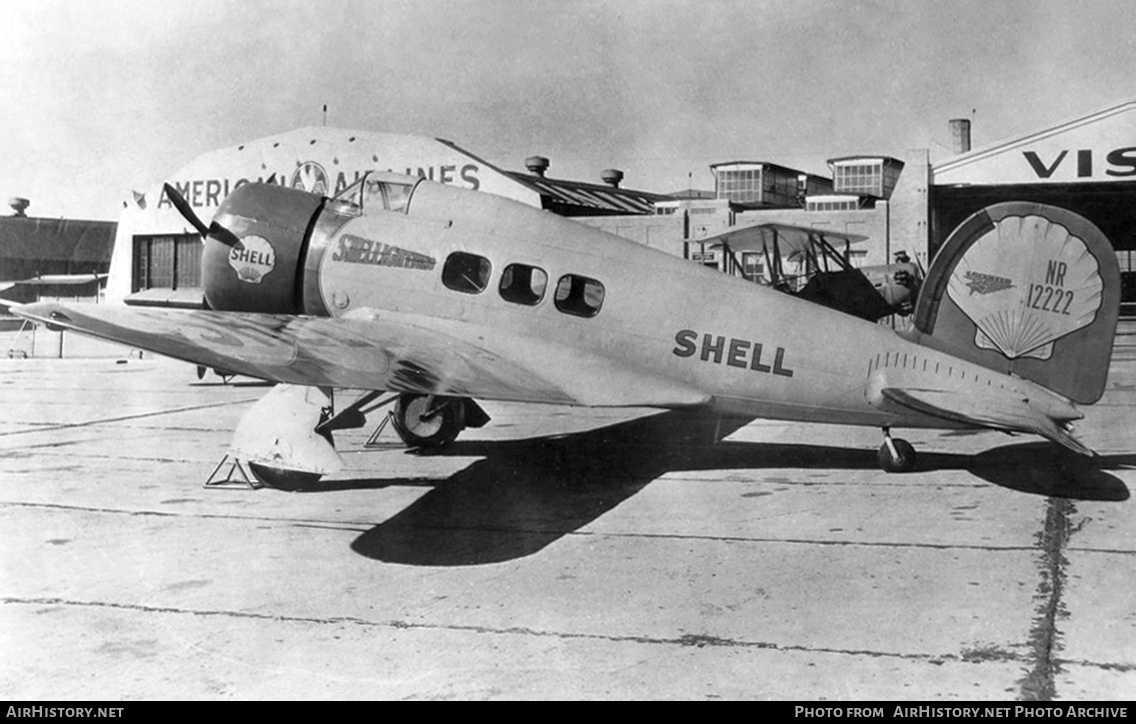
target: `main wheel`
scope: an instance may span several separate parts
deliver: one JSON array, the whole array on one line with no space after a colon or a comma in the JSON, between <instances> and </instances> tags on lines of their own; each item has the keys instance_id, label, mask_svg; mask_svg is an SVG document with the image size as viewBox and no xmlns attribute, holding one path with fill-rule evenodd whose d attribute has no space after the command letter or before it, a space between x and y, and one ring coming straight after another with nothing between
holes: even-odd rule
<instances>
[{"instance_id":1,"label":"main wheel","mask_svg":"<svg viewBox=\"0 0 1136 724\"><path fill-rule=\"evenodd\" d=\"M895 450L894 457L886 441L880 448L878 454L878 461L881 468L888 473L907 472L914 470L916 463L916 453L912 445L905 440L892 437L891 442Z\"/></svg>"},{"instance_id":2,"label":"main wheel","mask_svg":"<svg viewBox=\"0 0 1136 724\"><path fill-rule=\"evenodd\" d=\"M410 447L433 448L443 447L453 442L464 427L465 419L465 405L463 399L428 395L403 394L399 397L395 406L393 421L396 431L405 444Z\"/></svg>"}]
</instances>

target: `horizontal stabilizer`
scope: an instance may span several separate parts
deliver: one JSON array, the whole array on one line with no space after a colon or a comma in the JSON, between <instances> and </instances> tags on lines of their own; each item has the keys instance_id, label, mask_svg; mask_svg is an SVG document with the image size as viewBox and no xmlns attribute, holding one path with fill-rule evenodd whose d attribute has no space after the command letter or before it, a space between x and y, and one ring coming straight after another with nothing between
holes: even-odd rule
<instances>
[{"instance_id":1,"label":"horizontal stabilizer","mask_svg":"<svg viewBox=\"0 0 1136 724\"><path fill-rule=\"evenodd\" d=\"M899 388L891 387L881 390L881 394L887 399L912 410L953 422L1006 431L1035 433L1082 455L1093 456L1094 452L1070 434L1066 427L1068 422L1080 415L1072 411L1066 419L1055 419L1034 407L1025 398L996 395L978 396L942 390Z\"/></svg>"}]
</instances>

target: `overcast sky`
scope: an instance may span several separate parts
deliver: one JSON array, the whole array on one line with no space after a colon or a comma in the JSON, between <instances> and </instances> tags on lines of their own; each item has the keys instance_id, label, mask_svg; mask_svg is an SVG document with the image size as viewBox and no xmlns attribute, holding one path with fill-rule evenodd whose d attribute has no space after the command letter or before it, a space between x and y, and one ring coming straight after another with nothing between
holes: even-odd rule
<instances>
[{"instance_id":1,"label":"overcast sky","mask_svg":"<svg viewBox=\"0 0 1136 724\"><path fill-rule=\"evenodd\" d=\"M759 159L827 175L826 158L859 153L898 155L911 148L931 148L933 159L949 155L949 118L972 117L975 147L1053 124L1136 96L1136 17L1132 0L886 0L878 2L800 0L0 0L0 195L29 197L29 215L115 219L131 189L147 189L205 152L320 122L327 103L329 127L441 136L505 168L522 169L525 155L550 156L549 176L596 181L601 168L621 167L628 186L667 193L688 186L711 188L710 162Z\"/></svg>"}]
</instances>

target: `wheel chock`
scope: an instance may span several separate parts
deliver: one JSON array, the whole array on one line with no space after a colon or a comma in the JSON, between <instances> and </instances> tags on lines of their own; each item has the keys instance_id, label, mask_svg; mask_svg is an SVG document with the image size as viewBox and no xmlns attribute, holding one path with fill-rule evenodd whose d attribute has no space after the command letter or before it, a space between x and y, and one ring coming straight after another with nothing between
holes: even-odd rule
<instances>
[{"instance_id":1,"label":"wheel chock","mask_svg":"<svg viewBox=\"0 0 1136 724\"><path fill-rule=\"evenodd\" d=\"M406 446L401 440L396 441L381 441L379 438L389 425L393 422L394 412L388 412L383 418L374 431L363 446L366 449L381 449L395 447L401 448Z\"/></svg>"},{"instance_id":2,"label":"wheel chock","mask_svg":"<svg viewBox=\"0 0 1136 724\"><path fill-rule=\"evenodd\" d=\"M231 454L226 454L214 469L210 476L202 486L207 489L237 489L254 490L264 487L249 472L240 459ZM218 475L227 464L229 468L223 477Z\"/></svg>"}]
</instances>

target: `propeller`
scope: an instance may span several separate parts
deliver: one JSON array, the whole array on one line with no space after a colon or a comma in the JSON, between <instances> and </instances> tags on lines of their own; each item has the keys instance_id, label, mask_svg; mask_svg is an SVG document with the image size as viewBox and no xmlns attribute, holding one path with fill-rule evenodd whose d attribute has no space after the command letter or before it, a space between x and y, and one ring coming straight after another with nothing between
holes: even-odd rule
<instances>
[{"instance_id":1,"label":"propeller","mask_svg":"<svg viewBox=\"0 0 1136 724\"><path fill-rule=\"evenodd\" d=\"M226 245L236 249L244 249L243 242L232 232L214 221L208 226L198 217L184 197L171 185L167 183L164 186L165 193L179 213L204 237L209 236Z\"/></svg>"}]
</instances>

